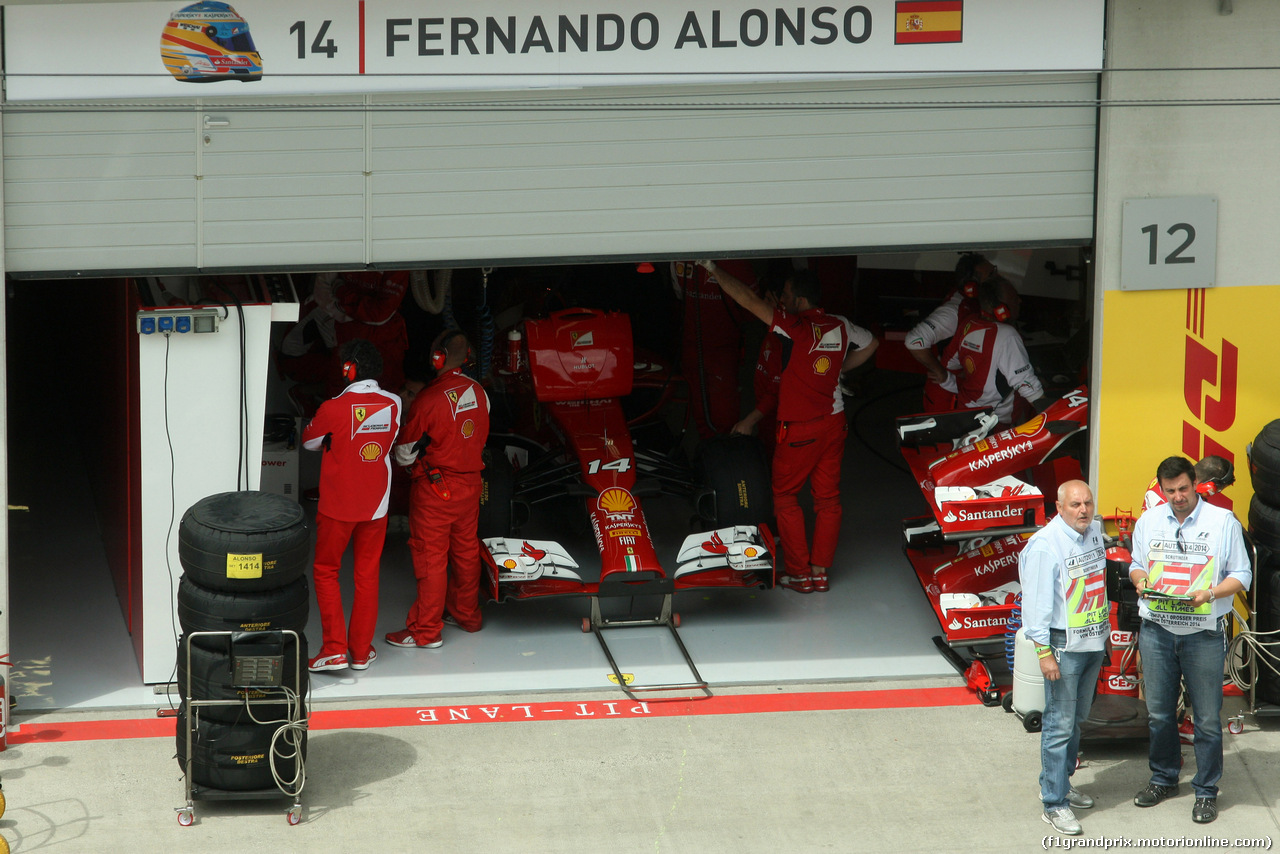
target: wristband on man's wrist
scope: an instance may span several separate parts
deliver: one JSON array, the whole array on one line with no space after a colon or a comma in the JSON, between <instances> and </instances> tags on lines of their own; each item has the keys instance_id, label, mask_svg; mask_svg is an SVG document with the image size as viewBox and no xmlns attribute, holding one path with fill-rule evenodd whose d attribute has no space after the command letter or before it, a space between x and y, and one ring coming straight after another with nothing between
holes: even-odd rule
<instances>
[{"instance_id":1,"label":"wristband on man's wrist","mask_svg":"<svg viewBox=\"0 0 1280 854\"><path fill-rule=\"evenodd\" d=\"M1049 649L1043 652L1038 652L1037 655L1039 659L1043 659L1049 657L1053 655L1052 649Z\"/></svg>"}]
</instances>

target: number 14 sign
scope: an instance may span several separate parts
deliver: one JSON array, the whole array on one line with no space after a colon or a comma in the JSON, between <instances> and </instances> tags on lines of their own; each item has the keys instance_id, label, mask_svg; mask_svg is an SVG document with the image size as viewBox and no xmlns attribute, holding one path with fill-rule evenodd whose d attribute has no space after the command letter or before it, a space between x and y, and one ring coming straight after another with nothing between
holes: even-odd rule
<instances>
[{"instance_id":1,"label":"number 14 sign","mask_svg":"<svg viewBox=\"0 0 1280 854\"><path fill-rule=\"evenodd\" d=\"M1216 198L1211 197L1183 197L1131 199L1123 201L1120 287L1124 290L1188 289L1213 287L1216 276L1216 237L1218 210Z\"/></svg>"}]
</instances>

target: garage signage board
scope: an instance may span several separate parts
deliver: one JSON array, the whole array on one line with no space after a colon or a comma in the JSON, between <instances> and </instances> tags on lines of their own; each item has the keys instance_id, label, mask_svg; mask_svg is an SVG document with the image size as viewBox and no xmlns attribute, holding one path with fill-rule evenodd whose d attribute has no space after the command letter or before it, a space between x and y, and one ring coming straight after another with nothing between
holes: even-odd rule
<instances>
[{"instance_id":1,"label":"garage signage board","mask_svg":"<svg viewBox=\"0 0 1280 854\"><path fill-rule=\"evenodd\" d=\"M1129 199L1123 202L1120 288L1124 290L1198 289L1214 286L1216 276L1216 236L1218 217L1217 199L1206 196Z\"/></svg>"},{"instance_id":2,"label":"garage signage board","mask_svg":"<svg viewBox=\"0 0 1280 854\"><path fill-rule=\"evenodd\" d=\"M381 92L516 89L721 82L882 75L1101 70L1104 0L869 0L863 3L762 5L745 2L658 0L650 4L570 0L239 0L229 3L172 1L3 6L7 96L10 101L122 98L246 97Z\"/></svg>"}]
</instances>

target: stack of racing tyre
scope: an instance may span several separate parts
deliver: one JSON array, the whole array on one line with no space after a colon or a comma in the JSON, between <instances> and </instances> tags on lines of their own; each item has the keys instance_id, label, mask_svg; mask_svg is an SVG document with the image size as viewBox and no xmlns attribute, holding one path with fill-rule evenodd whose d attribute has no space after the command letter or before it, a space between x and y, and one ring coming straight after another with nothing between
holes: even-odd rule
<instances>
[{"instance_id":1,"label":"stack of racing tyre","mask_svg":"<svg viewBox=\"0 0 1280 854\"><path fill-rule=\"evenodd\" d=\"M179 526L179 558L183 571L177 594L177 610L182 636L178 643L177 682L181 702L177 726L177 758L192 785L232 792L280 788L281 783L299 779L306 746L305 701L308 685L306 626L311 598L306 574L309 552L309 531L302 508L291 498L271 493L243 491L214 494L198 501L184 515ZM282 656L278 677L247 679L232 672L236 658L257 668ZM192 739L191 768L187 767L188 736ZM198 632L219 632L224 634L191 636ZM206 704L200 701L225 701L230 704Z\"/></svg>"},{"instance_id":2,"label":"stack of racing tyre","mask_svg":"<svg viewBox=\"0 0 1280 854\"><path fill-rule=\"evenodd\" d=\"M1257 698L1272 704L1280 704L1280 672L1273 668L1280 667L1280 635L1269 635L1265 633L1280 631L1280 419L1266 424L1249 448L1249 467L1254 493L1248 512L1249 532L1257 548L1258 557L1254 581L1256 592L1256 628L1271 655L1260 656L1257 686Z\"/></svg>"}]
</instances>

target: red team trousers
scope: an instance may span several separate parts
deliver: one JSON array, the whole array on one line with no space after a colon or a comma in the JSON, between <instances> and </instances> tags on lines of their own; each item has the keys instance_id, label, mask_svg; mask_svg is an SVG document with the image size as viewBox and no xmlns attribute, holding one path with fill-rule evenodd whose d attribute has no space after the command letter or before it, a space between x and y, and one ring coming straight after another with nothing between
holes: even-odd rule
<instances>
[{"instance_id":1,"label":"red team trousers","mask_svg":"<svg viewBox=\"0 0 1280 854\"><path fill-rule=\"evenodd\" d=\"M480 630L479 584L481 573L479 541L476 535L482 479L481 472L451 473L445 475L451 498L445 499L438 494L427 477L417 477L412 482L409 547L417 583L417 597L408 614L405 625L420 645L440 640L443 615L447 610L467 632Z\"/></svg>"},{"instance_id":2,"label":"red team trousers","mask_svg":"<svg viewBox=\"0 0 1280 854\"><path fill-rule=\"evenodd\" d=\"M358 659L366 658L371 649L377 620L380 560L387 526L387 516L371 521L342 521L317 512L314 570L314 585L323 633L321 656L349 653ZM346 626L339 580L339 570L347 544L354 539L354 592L349 629Z\"/></svg>"},{"instance_id":3,"label":"red team trousers","mask_svg":"<svg viewBox=\"0 0 1280 854\"><path fill-rule=\"evenodd\" d=\"M780 426L772 467L773 500L779 536L782 544L785 570L791 576L810 577L810 565L827 568L833 564L842 516L839 490L847 427L846 413L841 412L802 422L788 422ZM810 483L815 517L812 544L810 548L803 512L796 498L807 479Z\"/></svg>"}]
</instances>

